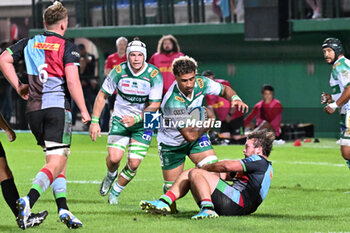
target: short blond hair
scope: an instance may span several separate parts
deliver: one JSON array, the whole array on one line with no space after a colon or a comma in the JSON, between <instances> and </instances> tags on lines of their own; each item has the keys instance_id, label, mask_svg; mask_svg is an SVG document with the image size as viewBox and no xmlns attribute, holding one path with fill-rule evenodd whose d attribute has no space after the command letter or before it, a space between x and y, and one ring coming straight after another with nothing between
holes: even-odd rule
<instances>
[{"instance_id":1,"label":"short blond hair","mask_svg":"<svg viewBox=\"0 0 350 233\"><path fill-rule=\"evenodd\" d=\"M187 56L181 56L178 58L174 59L174 60L172 64L173 74L177 77L184 75L184 74L188 74L193 72L196 73L197 71L198 66L196 61L191 57Z\"/></svg>"},{"instance_id":2,"label":"short blond hair","mask_svg":"<svg viewBox=\"0 0 350 233\"><path fill-rule=\"evenodd\" d=\"M64 19L68 16L67 10L59 1L55 1L53 4L46 9L45 10L43 14L43 19L47 26L51 26Z\"/></svg>"}]
</instances>

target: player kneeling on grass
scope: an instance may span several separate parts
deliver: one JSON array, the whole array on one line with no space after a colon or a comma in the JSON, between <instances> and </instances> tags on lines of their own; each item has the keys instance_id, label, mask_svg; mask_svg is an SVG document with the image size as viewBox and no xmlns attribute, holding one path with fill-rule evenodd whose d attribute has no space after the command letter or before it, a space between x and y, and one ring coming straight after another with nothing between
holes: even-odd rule
<instances>
[{"instance_id":1,"label":"player kneeling on grass","mask_svg":"<svg viewBox=\"0 0 350 233\"><path fill-rule=\"evenodd\" d=\"M106 99L117 90L117 94L114 106L114 110L112 118L112 123L108 138L108 155L106 159L106 164L108 169L107 174L100 186L100 193L103 197L108 193L112 185L118 174L118 168L127 146L129 145L129 150L127 164L120 173L117 180L113 186L108 199L109 204L117 204L120 193L131 180L135 177L137 169L147 152L151 141L152 131L143 129L143 111L158 111L162 95L163 85L163 81L160 71L154 66L146 63L146 45L137 39L128 44L127 49L127 57L128 61L117 66L112 70L106 78L96 98L93 110L92 118L92 122L90 126L90 137L95 142L97 135L100 136L101 130L99 124L99 117L105 105Z\"/></svg>"},{"instance_id":2,"label":"player kneeling on grass","mask_svg":"<svg viewBox=\"0 0 350 233\"><path fill-rule=\"evenodd\" d=\"M258 207L266 197L269 189L273 173L272 164L267 160L272 149L274 138L273 133L266 130L262 130L248 135L243 152L246 158L239 160L224 160L211 164L204 165L200 168L195 168L184 171L178 178L169 190L157 200L151 201L140 201L140 207L150 213L167 214L170 212L170 205L176 200L184 196L191 190L193 197L201 209L199 213L191 218L193 219L210 218L215 218L219 215L225 215L229 216L238 215L247 215L255 212ZM225 181L233 181L232 186Z\"/></svg>"},{"instance_id":3,"label":"player kneeling on grass","mask_svg":"<svg viewBox=\"0 0 350 233\"><path fill-rule=\"evenodd\" d=\"M200 128L185 124L179 124L187 121L192 110L202 106L205 95L214 95L221 96L230 101L232 107L238 107L239 111L243 112L248 111L248 106L240 99L232 88L221 84L203 76L196 76L197 68L197 64L195 60L187 56L183 56L174 60L172 66L176 80L169 89L162 100L161 108L163 115L163 119L168 125L160 128L157 139L164 181L163 189L164 193L168 190L183 171L186 155L190 158L193 163L200 167L206 164L217 162L217 157L210 142L207 132L209 128L203 127Z\"/></svg>"}]
</instances>

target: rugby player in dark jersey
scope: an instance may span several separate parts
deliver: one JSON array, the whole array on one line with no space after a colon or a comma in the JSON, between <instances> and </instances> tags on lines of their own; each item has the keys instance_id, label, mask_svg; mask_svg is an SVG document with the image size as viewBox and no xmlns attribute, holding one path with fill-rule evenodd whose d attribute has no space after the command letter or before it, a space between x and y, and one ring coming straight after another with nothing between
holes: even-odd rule
<instances>
[{"instance_id":1,"label":"rugby player in dark jersey","mask_svg":"<svg viewBox=\"0 0 350 233\"><path fill-rule=\"evenodd\" d=\"M17 204L18 213L17 222L20 228L25 229L34 204L50 185L58 207L59 219L70 228L77 228L82 226L82 222L69 211L66 201L66 182L65 173L68 156L70 152L72 121L70 109L70 96L74 99L81 112L83 123L87 123L91 118L86 108L78 71L79 61L80 56L74 43L63 37L67 29L68 23L68 16L67 11L60 2L56 2L44 11L43 17L46 31L42 34L21 40L7 49L0 57L0 67L4 75L22 98L28 100L26 114L29 125L38 143L43 149L46 155L46 165L37 173L32 186L27 196L18 199ZM28 75L29 85L22 84L17 77L13 63L24 58Z\"/></svg>"},{"instance_id":2,"label":"rugby player in dark jersey","mask_svg":"<svg viewBox=\"0 0 350 233\"><path fill-rule=\"evenodd\" d=\"M140 206L148 212L153 213L166 214L170 213L170 205L176 200L184 196L191 190L193 196L201 209L199 213L191 218L193 219L210 218L215 218L221 215L233 216L234 215L246 215L255 212L258 207L266 197L270 186L273 173L272 165L268 160L272 147L274 137L273 133L263 130L248 135L243 152L246 158L239 160L224 160L211 164L207 164L200 168L195 168L184 171L175 182L168 192L160 197L158 200L150 201L141 201ZM226 181L234 181L231 185Z\"/></svg>"}]
</instances>

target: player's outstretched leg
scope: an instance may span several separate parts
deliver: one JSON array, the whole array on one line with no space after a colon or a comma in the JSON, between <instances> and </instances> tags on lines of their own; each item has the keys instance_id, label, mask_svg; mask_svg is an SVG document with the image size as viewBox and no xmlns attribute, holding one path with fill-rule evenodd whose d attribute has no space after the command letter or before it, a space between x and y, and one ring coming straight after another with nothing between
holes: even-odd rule
<instances>
[{"instance_id":1,"label":"player's outstretched leg","mask_svg":"<svg viewBox=\"0 0 350 233\"><path fill-rule=\"evenodd\" d=\"M64 223L68 228L73 229L78 228L83 226L82 222L77 218L68 210L64 209L60 209L59 214L60 221Z\"/></svg>"},{"instance_id":2,"label":"player's outstretched leg","mask_svg":"<svg viewBox=\"0 0 350 233\"><path fill-rule=\"evenodd\" d=\"M200 203L201 208L200 212L192 217L191 219L198 220L198 219L211 218L217 218L220 216L215 212L214 207L214 206L211 200L202 200L201 205Z\"/></svg>"}]
</instances>

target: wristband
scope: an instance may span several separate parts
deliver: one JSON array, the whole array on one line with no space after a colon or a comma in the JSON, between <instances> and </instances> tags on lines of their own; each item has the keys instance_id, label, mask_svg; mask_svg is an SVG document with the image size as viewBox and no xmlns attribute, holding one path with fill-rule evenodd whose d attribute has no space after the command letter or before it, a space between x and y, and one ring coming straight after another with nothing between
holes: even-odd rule
<instances>
[{"instance_id":1,"label":"wristband","mask_svg":"<svg viewBox=\"0 0 350 233\"><path fill-rule=\"evenodd\" d=\"M335 111L339 106L335 103L337 102L333 102L333 103L328 104L328 108L329 107Z\"/></svg>"},{"instance_id":2,"label":"wristband","mask_svg":"<svg viewBox=\"0 0 350 233\"><path fill-rule=\"evenodd\" d=\"M234 95L233 97L232 95L231 101L236 101L237 100L241 101L240 97L238 95Z\"/></svg>"},{"instance_id":3,"label":"wristband","mask_svg":"<svg viewBox=\"0 0 350 233\"><path fill-rule=\"evenodd\" d=\"M134 115L135 123L137 123L142 121L142 118L140 114L135 116Z\"/></svg>"},{"instance_id":4,"label":"wristband","mask_svg":"<svg viewBox=\"0 0 350 233\"><path fill-rule=\"evenodd\" d=\"M91 123L95 123L99 124L99 117L93 116L92 115L92 119Z\"/></svg>"}]
</instances>

